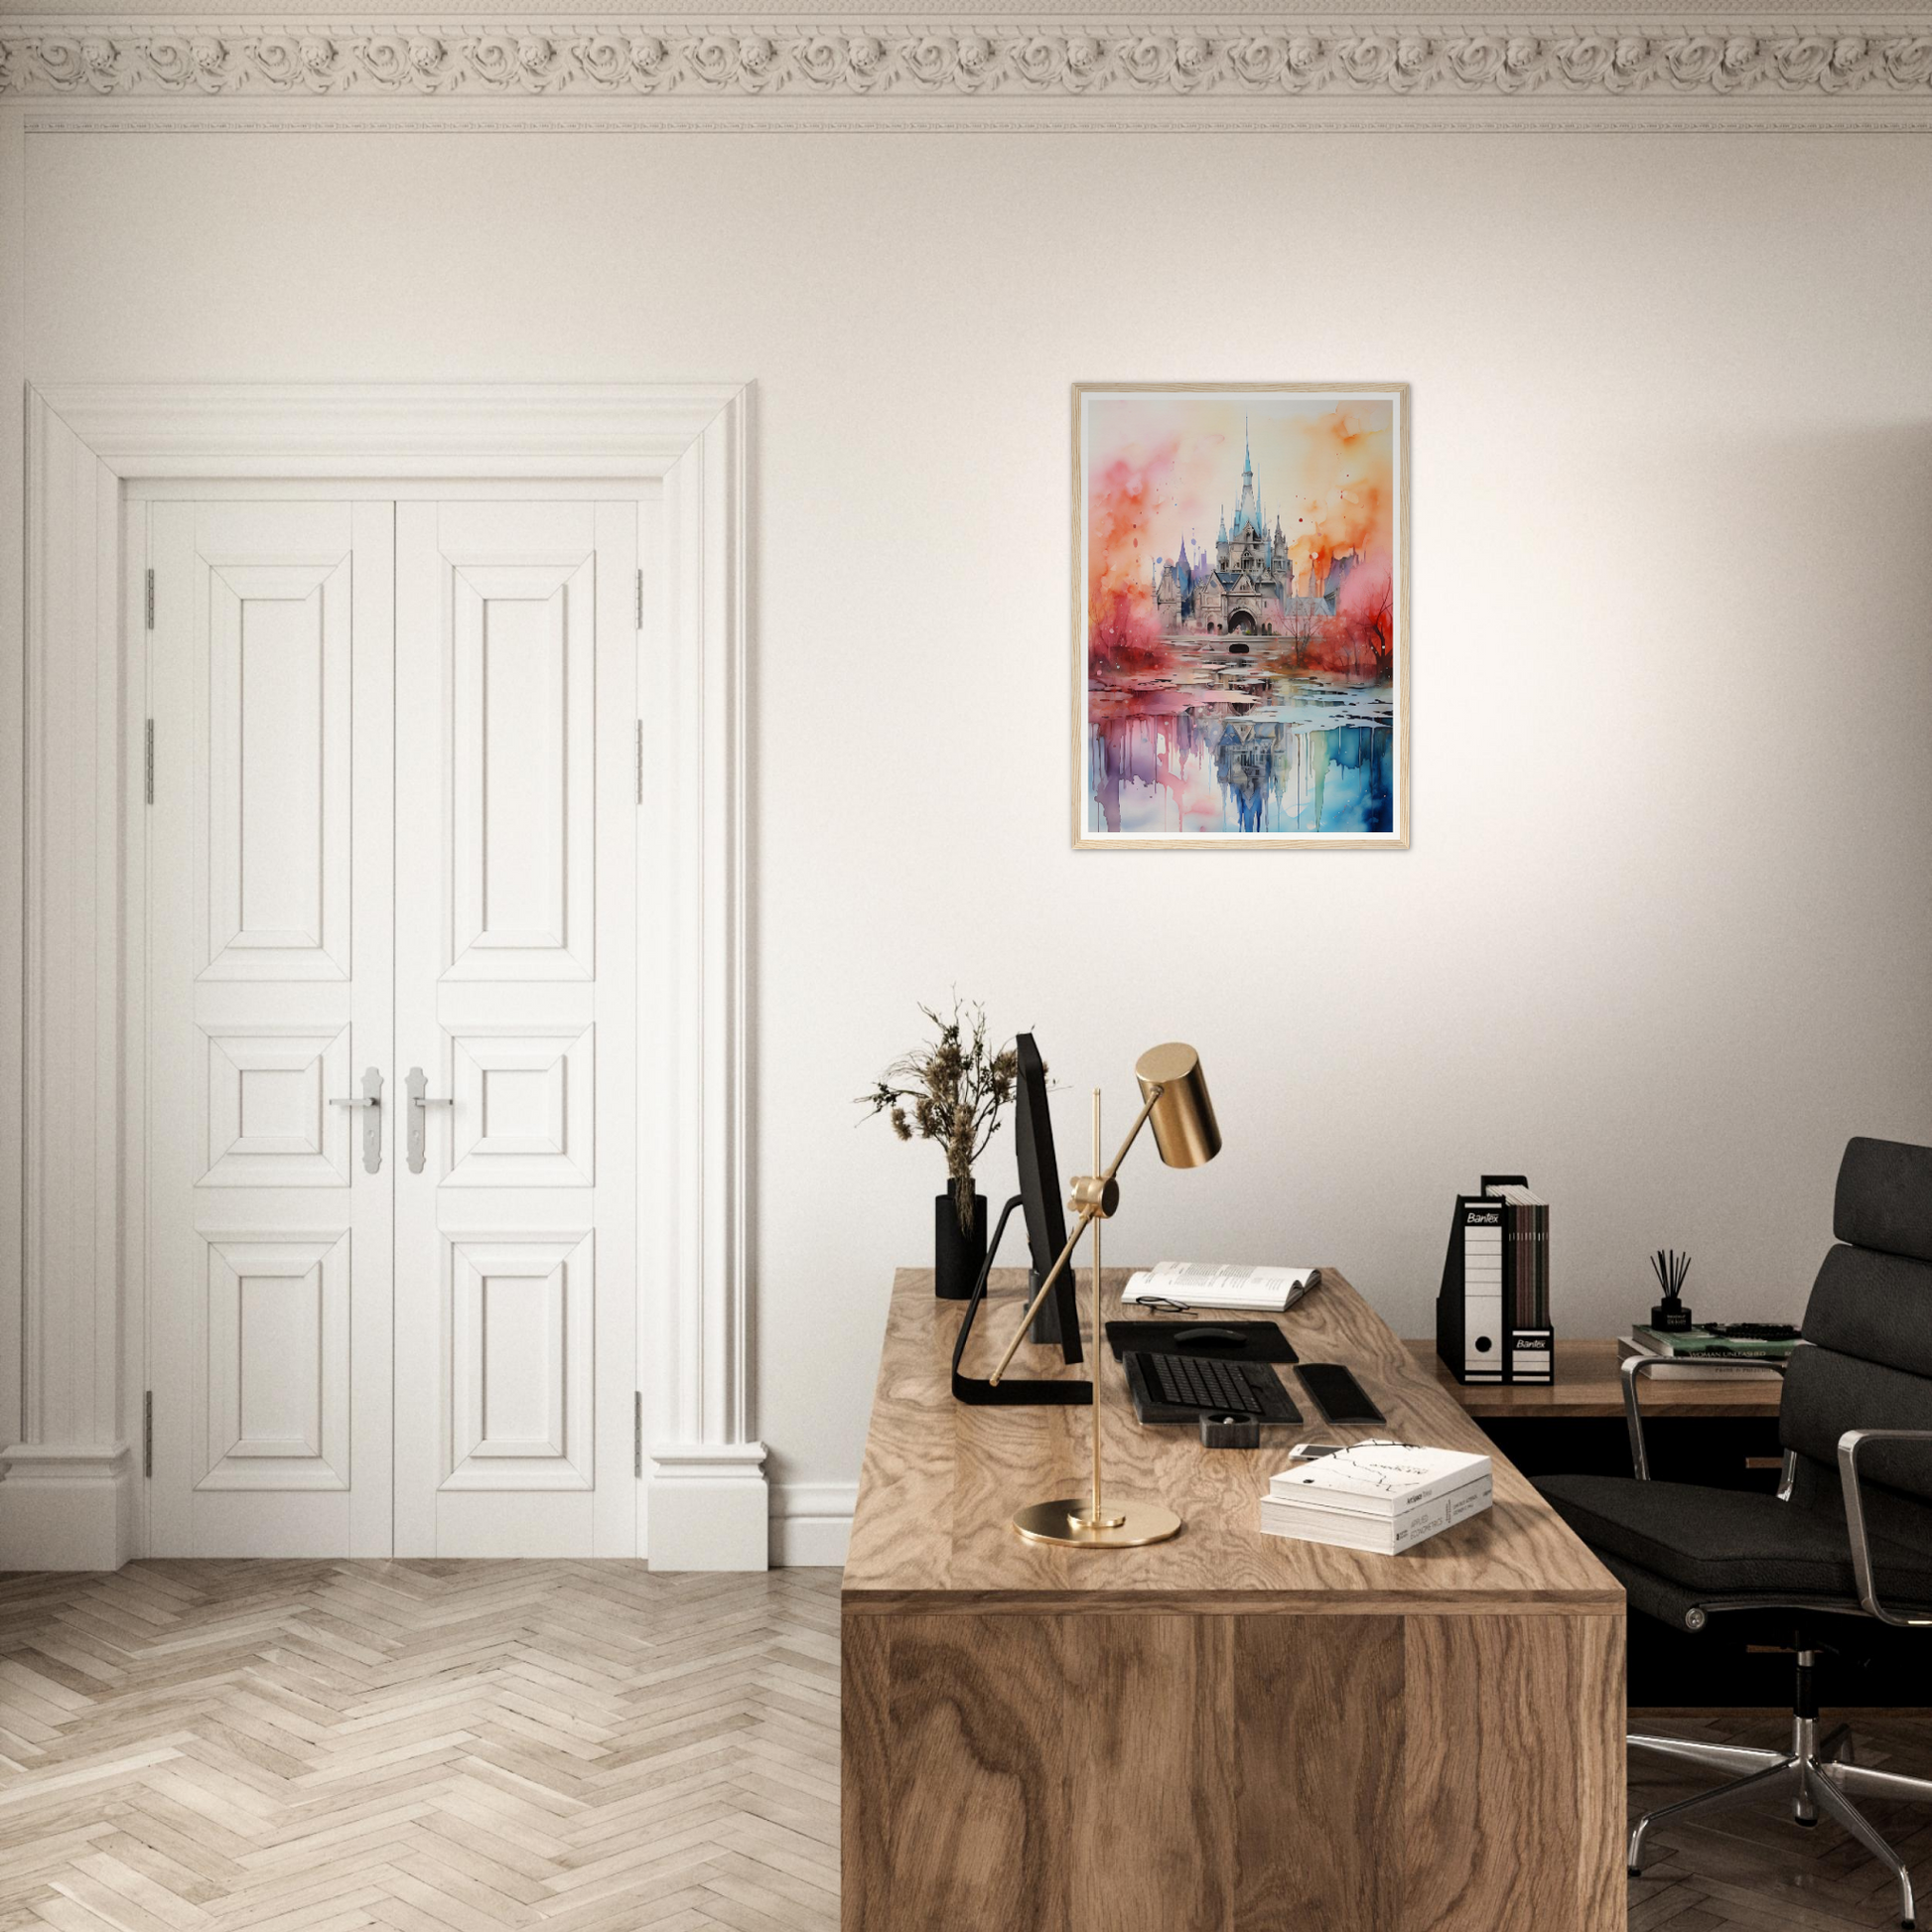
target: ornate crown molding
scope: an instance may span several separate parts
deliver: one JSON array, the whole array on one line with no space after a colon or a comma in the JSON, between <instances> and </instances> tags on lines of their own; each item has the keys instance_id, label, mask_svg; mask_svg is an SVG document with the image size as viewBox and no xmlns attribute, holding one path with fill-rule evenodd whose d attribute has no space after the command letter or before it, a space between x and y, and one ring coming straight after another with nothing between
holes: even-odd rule
<instances>
[{"instance_id":1,"label":"ornate crown molding","mask_svg":"<svg viewBox=\"0 0 1932 1932\"><path fill-rule=\"evenodd\" d=\"M732 25L475 21L459 25L100 21L64 17L0 21L0 91L44 99L464 101L824 103L848 125L862 103L1097 102L1266 104L1377 102L1743 105L1754 103L1858 104L1907 109L1877 124L1913 125L1932 104L1932 19L1869 25L1667 27L1226 21L1181 17L1097 24Z\"/></svg>"}]
</instances>

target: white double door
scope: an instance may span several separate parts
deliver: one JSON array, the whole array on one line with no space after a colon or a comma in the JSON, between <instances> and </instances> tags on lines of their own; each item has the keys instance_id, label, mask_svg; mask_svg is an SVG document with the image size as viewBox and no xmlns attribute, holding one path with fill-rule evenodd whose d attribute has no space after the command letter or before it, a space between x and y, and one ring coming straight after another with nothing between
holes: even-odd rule
<instances>
[{"instance_id":1,"label":"white double door","mask_svg":"<svg viewBox=\"0 0 1932 1932\"><path fill-rule=\"evenodd\" d=\"M242 499L147 503L153 598L148 680L155 741L148 834L146 1180L153 1461L149 1548L158 1555L622 1555L636 1548L631 1443L634 1331L636 500Z\"/></svg>"}]
</instances>

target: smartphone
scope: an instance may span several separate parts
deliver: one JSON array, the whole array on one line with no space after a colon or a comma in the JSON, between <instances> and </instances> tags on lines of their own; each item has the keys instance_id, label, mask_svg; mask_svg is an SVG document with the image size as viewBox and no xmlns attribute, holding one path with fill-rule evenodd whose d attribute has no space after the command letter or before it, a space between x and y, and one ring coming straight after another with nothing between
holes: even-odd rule
<instances>
[{"instance_id":1,"label":"smartphone","mask_svg":"<svg viewBox=\"0 0 1932 1932\"><path fill-rule=\"evenodd\" d=\"M1348 1368L1340 1364L1312 1363L1299 1365L1296 1371L1325 1422L1340 1425L1383 1423L1387 1419L1371 1400Z\"/></svg>"}]
</instances>

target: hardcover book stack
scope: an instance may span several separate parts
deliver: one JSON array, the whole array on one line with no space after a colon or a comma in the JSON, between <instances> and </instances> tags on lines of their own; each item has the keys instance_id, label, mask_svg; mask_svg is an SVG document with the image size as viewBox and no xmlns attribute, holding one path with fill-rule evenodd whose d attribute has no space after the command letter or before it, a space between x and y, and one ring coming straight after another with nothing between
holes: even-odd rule
<instances>
[{"instance_id":1,"label":"hardcover book stack","mask_svg":"<svg viewBox=\"0 0 1932 1932\"><path fill-rule=\"evenodd\" d=\"M1265 1533L1387 1555L1399 1554L1491 1506L1493 1469L1487 1455L1370 1441L1318 1458L1300 1460L1275 1476L1260 1504L1260 1526Z\"/></svg>"},{"instance_id":2,"label":"hardcover book stack","mask_svg":"<svg viewBox=\"0 0 1932 1932\"><path fill-rule=\"evenodd\" d=\"M1619 1360L1638 1356L1657 1359L1659 1365L1652 1373L1667 1379L1781 1380L1783 1369L1801 1338L1797 1327L1781 1323L1716 1323L1669 1331L1640 1324L1619 1341ZM1727 1367L1725 1363L1746 1363L1752 1366Z\"/></svg>"}]
</instances>

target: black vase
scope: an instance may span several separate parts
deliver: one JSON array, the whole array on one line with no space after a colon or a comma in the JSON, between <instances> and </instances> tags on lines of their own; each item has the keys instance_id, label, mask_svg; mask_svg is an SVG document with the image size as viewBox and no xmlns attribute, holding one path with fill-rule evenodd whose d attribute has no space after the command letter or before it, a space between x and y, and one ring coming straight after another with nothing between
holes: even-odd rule
<instances>
[{"instance_id":1,"label":"black vase","mask_svg":"<svg viewBox=\"0 0 1932 1932\"><path fill-rule=\"evenodd\" d=\"M968 1300L986 1258L988 1235L988 1201L972 1189L971 1232L962 1232L953 1192L950 1187L935 1198L935 1296L940 1299Z\"/></svg>"}]
</instances>

